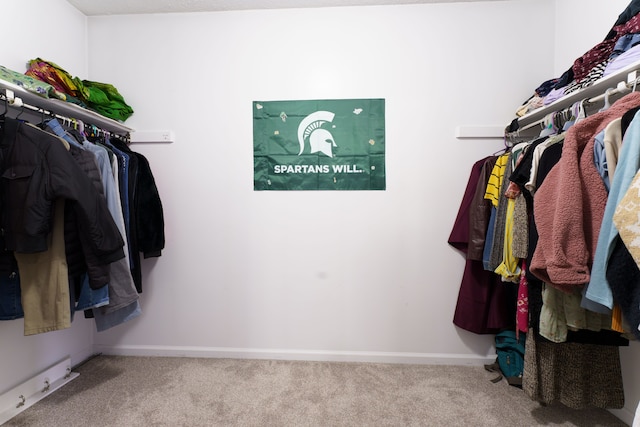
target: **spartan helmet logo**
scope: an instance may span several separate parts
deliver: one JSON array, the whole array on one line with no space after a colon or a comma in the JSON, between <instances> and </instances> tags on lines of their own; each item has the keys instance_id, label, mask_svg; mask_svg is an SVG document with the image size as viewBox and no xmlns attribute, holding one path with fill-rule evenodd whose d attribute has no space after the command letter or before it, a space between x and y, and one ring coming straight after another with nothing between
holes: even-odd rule
<instances>
[{"instance_id":1,"label":"spartan helmet logo","mask_svg":"<svg viewBox=\"0 0 640 427\"><path fill-rule=\"evenodd\" d=\"M298 128L298 136L300 147L299 156L303 153L305 145L305 140L309 138L311 153L321 152L329 157L333 157L332 151L332 147L337 147L332 135L328 130L320 128L324 123L331 122L336 114L326 111L318 111L309 115L302 120Z\"/></svg>"}]
</instances>

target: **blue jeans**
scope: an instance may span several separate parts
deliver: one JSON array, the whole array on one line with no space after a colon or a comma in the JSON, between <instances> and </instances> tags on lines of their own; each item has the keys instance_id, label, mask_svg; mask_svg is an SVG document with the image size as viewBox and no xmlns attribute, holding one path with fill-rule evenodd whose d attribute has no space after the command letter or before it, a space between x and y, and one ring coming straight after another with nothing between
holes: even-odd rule
<instances>
[{"instance_id":1,"label":"blue jeans","mask_svg":"<svg viewBox=\"0 0 640 427\"><path fill-rule=\"evenodd\" d=\"M10 273L4 273L0 274L0 320L11 320L24 317L21 301L21 296L20 279L17 271Z\"/></svg>"},{"instance_id":2,"label":"blue jeans","mask_svg":"<svg viewBox=\"0 0 640 427\"><path fill-rule=\"evenodd\" d=\"M495 224L496 220L497 210L493 205L491 208L490 220L488 224L488 228L486 233L485 244L483 252L483 266L485 270L492 271L489 267L489 262L491 251L494 234Z\"/></svg>"},{"instance_id":3,"label":"blue jeans","mask_svg":"<svg viewBox=\"0 0 640 427\"><path fill-rule=\"evenodd\" d=\"M89 285L88 275L86 273L83 278L82 286L76 303L75 310L79 311L103 306L109 304L109 299L108 286L104 286L98 289L92 289Z\"/></svg>"},{"instance_id":4,"label":"blue jeans","mask_svg":"<svg viewBox=\"0 0 640 427\"><path fill-rule=\"evenodd\" d=\"M132 303L117 310L105 314L102 309L93 310L97 331L101 332L126 322L140 316L141 312L141 308L138 299Z\"/></svg>"}]
</instances>

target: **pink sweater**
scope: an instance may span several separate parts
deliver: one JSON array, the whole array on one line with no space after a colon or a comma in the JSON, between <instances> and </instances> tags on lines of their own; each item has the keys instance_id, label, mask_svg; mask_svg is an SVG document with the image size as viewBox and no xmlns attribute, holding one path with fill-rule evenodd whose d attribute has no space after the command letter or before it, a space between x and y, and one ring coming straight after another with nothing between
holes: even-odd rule
<instances>
[{"instance_id":1,"label":"pink sweater","mask_svg":"<svg viewBox=\"0 0 640 427\"><path fill-rule=\"evenodd\" d=\"M591 268L608 194L594 163L594 136L605 128L611 120L621 116L627 111L640 105L640 93L633 92L618 100L606 111L597 113L576 124L567 131L560 161L549 173L534 196L534 216L539 235L538 244L533 255L530 270L536 277L561 289L567 290L573 286L589 283Z\"/></svg>"}]
</instances>

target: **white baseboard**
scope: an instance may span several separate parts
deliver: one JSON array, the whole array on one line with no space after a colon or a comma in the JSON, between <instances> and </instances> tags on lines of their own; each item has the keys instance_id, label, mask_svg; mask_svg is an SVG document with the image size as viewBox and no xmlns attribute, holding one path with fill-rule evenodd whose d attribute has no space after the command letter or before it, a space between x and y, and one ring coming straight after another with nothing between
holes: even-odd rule
<instances>
[{"instance_id":1,"label":"white baseboard","mask_svg":"<svg viewBox=\"0 0 640 427\"><path fill-rule=\"evenodd\" d=\"M263 359L274 360L292 360L315 361L390 363L444 365L461 365L480 366L494 362L496 356L484 356L432 353L369 352L345 351L325 351L235 348L172 346L135 346L119 345L115 346L101 345L94 346L95 352L107 355L134 356L178 357L211 358Z\"/></svg>"}]
</instances>

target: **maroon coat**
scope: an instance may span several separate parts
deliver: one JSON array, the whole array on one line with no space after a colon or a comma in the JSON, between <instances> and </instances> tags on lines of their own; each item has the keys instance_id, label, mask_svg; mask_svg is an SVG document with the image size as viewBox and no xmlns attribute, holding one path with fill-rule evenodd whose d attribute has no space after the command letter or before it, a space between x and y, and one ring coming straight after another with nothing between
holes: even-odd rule
<instances>
[{"instance_id":1,"label":"maroon coat","mask_svg":"<svg viewBox=\"0 0 640 427\"><path fill-rule=\"evenodd\" d=\"M495 162L495 157L487 157L475 163L472 168L467 186L448 243L465 254L466 261L453 320L455 325L465 330L479 334L494 334L505 328L512 326L513 320L510 312L504 285L498 275L490 271L484 270L482 260L477 260L475 256L467 257L468 251L474 252L473 248L483 239L478 232L484 222L485 232L490 212L484 203L479 204L476 195L486 189L487 177L484 172L491 173L491 167L486 167L488 163ZM474 218L473 226L469 218Z\"/></svg>"}]
</instances>

